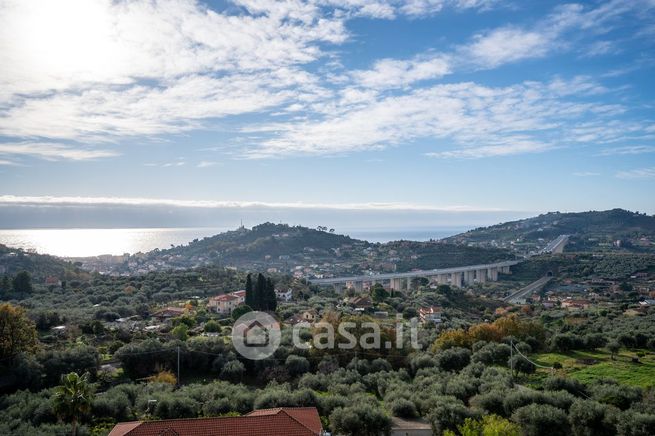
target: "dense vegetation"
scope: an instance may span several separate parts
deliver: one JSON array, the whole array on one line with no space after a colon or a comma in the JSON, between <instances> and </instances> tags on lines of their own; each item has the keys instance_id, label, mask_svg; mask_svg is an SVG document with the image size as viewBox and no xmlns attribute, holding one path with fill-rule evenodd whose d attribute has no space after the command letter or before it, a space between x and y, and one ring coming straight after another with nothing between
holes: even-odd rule
<instances>
[{"instance_id":1,"label":"dense vegetation","mask_svg":"<svg viewBox=\"0 0 655 436\"><path fill-rule=\"evenodd\" d=\"M67 262L52 256L39 254L5 246L0 243L0 266L4 267L4 274L9 275L13 275L24 270L30 271L35 278L39 280L43 280L48 276L62 277L71 276L75 276L76 272L75 266L69 262Z\"/></svg>"},{"instance_id":2,"label":"dense vegetation","mask_svg":"<svg viewBox=\"0 0 655 436\"><path fill-rule=\"evenodd\" d=\"M512 243L517 245L544 240L551 240L562 234L572 235L566 251L580 251L610 249L615 241L621 241L620 245L613 247L617 250L640 252L653 252L655 248L655 217L621 209L614 209L606 211L595 211L576 213L568 213L552 212L535 217L472 230L446 239L449 242L464 244L473 243L484 245L494 243L503 245Z\"/></svg>"}]
</instances>

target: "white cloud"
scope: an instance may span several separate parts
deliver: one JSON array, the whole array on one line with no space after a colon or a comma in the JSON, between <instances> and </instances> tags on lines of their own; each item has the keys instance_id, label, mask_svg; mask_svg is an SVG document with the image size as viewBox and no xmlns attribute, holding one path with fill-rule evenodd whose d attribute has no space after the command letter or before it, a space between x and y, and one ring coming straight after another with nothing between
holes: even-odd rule
<instances>
[{"instance_id":1,"label":"white cloud","mask_svg":"<svg viewBox=\"0 0 655 436\"><path fill-rule=\"evenodd\" d=\"M634 180L645 179L655 179L655 167L651 167L647 168L642 168L634 169L630 170L620 171L615 174L616 177L622 179Z\"/></svg>"},{"instance_id":2,"label":"white cloud","mask_svg":"<svg viewBox=\"0 0 655 436\"><path fill-rule=\"evenodd\" d=\"M598 172L585 171L581 171L579 172L574 172L573 175L577 177L592 177L599 176L602 174Z\"/></svg>"},{"instance_id":3,"label":"white cloud","mask_svg":"<svg viewBox=\"0 0 655 436\"><path fill-rule=\"evenodd\" d=\"M168 0L120 2L97 0L68 0L46 3L28 0L4 0L0 14L0 135L16 137L109 141L132 135L156 135L198 128L208 119L265 110L289 101L293 98L311 100L313 95L324 93L315 77L297 67L322 57L320 43L342 43L347 37L343 19L318 15L318 10L305 2L286 2L288 7L283 11L281 2L267 2L266 13L253 15L219 13L191 0Z\"/></svg>"},{"instance_id":4,"label":"white cloud","mask_svg":"<svg viewBox=\"0 0 655 436\"><path fill-rule=\"evenodd\" d=\"M620 122L609 122L604 118L613 115L603 104L578 100L575 89L586 96L593 85L584 85L576 78L569 85L559 80L555 83L528 82L513 86L494 88L471 83L456 83L417 89L403 95L389 95L375 98L365 104L341 107L339 102L334 103L335 109L323 110L326 115L317 119L260 126L246 131L270 136L261 140L263 145L249 150L249 157L277 157L296 154L322 155L337 154L353 151L377 149L421 140L433 142L439 139L447 139L464 148L460 150L430 153L434 157L480 157L542 151L563 143L585 142L590 137L610 141L630 126ZM643 127L634 125L634 134L643 134ZM590 123L586 120L591 116L596 120Z\"/></svg>"},{"instance_id":5,"label":"white cloud","mask_svg":"<svg viewBox=\"0 0 655 436\"><path fill-rule=\"evenodd\" d=\"M226 201L214 200L188 200L110 197L84 197L28 196L0 195L0 205L116 205L139 206L165 206L191 208L265 208L298 209L352 210L405 211L466 212L492 212L505 210L498 208L482 208L465 205L439 206L404 203L338 203L334 204L295 202Z\"/></svg>"},{"instance_id":6,"label":"white cloud","mask_svg":"<svg viewBox=\"0 0 655 436\"><path fill-rule=\"evenodd\" d=\"M96 159L117 156L117 152L110 150L106 150L86 148L57 143L41 142L22 142L18 143L0 143L0 156L28 156L41 158L49 160L74 160L79 161Z\"/></svg>"},{"instance_id":7,"label":"white cloud","mask_svg":"<svg viewBox=\"0 0 655 436\"><path fill-rule=\"evenodd\" d=\"M627 146L603 149L598 155L605 156L628 155L633 155L649 153L655 153L655 146L641 145L637 145L633 146Z\"/></svg>"},{"instance_id":8,"label":"white cloud","mask_svg":"<svg viewBox=\"0 0 655 436\"><path fill-rule=\"evenodd\" d=\"M205 168L212 167L218 165L220 165L220 162L210 161L202 161L197 164L198 169L199 168Z\"/></svg>"},{"instance_id":9,"label":"white cloud","mask_svg":"<svg viewBox=\"0 0 655 436\"><path fill-rule=\"evenodd\" d=\"M546 151L554 148L553 145L541 143L537 141L519 137L513 138L505 138L504 144L491 145L476 147L465 147L461 149L439 152L434 152L426 153L426 156L434 158L451 159L451 158L470 159L475 159L491 157L505 156L517 154L532 153L536 153Z\"/></svg>"},{"instance_id":10,"label":"white cloud","mask_svg":"<svg viewBox=\"0 0 655 436\"><path fill-rule=\"evenodd\" d=\"M531 31L510 27L503 27L474 37L473 42L461 49L461 58L478 66L486 68L493 68L506 63L524 59L541 57L550 51L555 38L547 32Z\"/></svg>"},{"instance_id":11,"label":"white cloud","mask_svg":"<svg viewBox=\"0 0 655 436\"><path fill-rule=\"evenodd\" d=\"M440 78L451 72L448 60L442 55L436 55L436 56L417 58L410 60L384 59L378 60L370 70L357 70L350 73L351 78L355 85L369 88L380 89L402 87L410 85L416 82Z\"/></svg>"},{"instance_id":12,"label":"white cloud","mask_svg":"<svg viewBox=\"0 0 655 436\"><path fill-rule=\"evenodd\" d=\"M338 8L350 14L380 19L391 19L401 15L411 18L420 18L433 15L441 11L445 8L450 8L456 10L476 9L481 10L485 10L500 2L500 0L316 0L316 4L329 5Z\"/></svg>"}]
</instances>

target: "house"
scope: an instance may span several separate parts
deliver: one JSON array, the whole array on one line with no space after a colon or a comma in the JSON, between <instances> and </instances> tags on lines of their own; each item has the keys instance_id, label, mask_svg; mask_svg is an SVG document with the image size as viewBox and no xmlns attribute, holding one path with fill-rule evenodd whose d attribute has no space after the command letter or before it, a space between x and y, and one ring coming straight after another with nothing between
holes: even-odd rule
<instances>
[{"instance_id":1,"label":"house","mask_svg":"<svg viewBox=\"0 0 655 436\"><path fill-rule=\"evenodd\" d=\"M397 417L392 417L391 429L390 436L432 436L432 428L430 423L424 420L416 419L405 419Z\"/></svg>"},{"instance_id":2,"label":"house","mask_svg":"<svg viewBox=\"0 0 655 436\"><path fill-rule=\"evenodd\" d=\"M561 306L562 308L571 309L586 309L590 306L590 302L588 300L567 298L561 301Z\"/></svg>"},{"instance_id":3,"label":"house","mask_svg":"<svg viewBox=\"0 0 655 436\"><path fill-rule=\"evenodd\" d=\"M276 298L281 301L285 301L286 302L291 301L293 296L293 292L291 289L287 289L286 291L275 289Z\"/></svg>"},{"instance_id":4,"label":"house","mask_svg":"<svg viewBox=\"0 0 655 436\"><path fill-rule=\"evenodd\" d=\"M350 304L356 308L365 309L370 307L374 304L373 303L371 299L368 295L361 295L354 297L349 300L349 304Z\"/></svg>"},{"instance_id":5,"label":"house","mask_svg":"<svg viewBox=\"0 0 655 436\"><path fill-rule=\"evenodd\" d=\"M641 301L638 303L642 306L646 307L651 306L655 306L655 299L648 299Z\"/></svg>"},{"instance_id":6,"label":"house","mask_svg":"<svg viewBox=\"0 0 655 436\"><path fill-rule=\"evenodd\" d=\"M287 407L281 408L256 410L244 416L180 419L152 421L139 421L119 423L110 431L109 436L320 436L323 431L318 411L315 407Z\"/></svg>"},{"instance_id":7,"label":"house","mask_svg":"<svg viewBox=\"0 0 655 436\"><path fill-rule=\"evenodd\" d=\"M152 316L161 320L168 319L180 316L185 313L185 309L177 307L167 307L156 311Z\"/></svg>"},{"instance_id":8,"label":"house","mask_svg":"<svg viewBox=\"0 0 655 436\"><path fill-rule=\"evenodd\" d=\"M430 322L437 324L442 322L442 309L437 306L431 306L429 307L422 307L418 309L419 318L421 322L425 323Z\"/></svg>"},{"instance_id":9,"label":"house","mask_svg":"<svg viewBox=\"0 0 655 436\"><path fill-rule=\"evenodd\" d=\"M245 303L245 289L240 291L236 291L231 293L225 294L210 298L207 305L209 309L221 314L229 314L238 306Z\"/></svg>"}]
</instances>

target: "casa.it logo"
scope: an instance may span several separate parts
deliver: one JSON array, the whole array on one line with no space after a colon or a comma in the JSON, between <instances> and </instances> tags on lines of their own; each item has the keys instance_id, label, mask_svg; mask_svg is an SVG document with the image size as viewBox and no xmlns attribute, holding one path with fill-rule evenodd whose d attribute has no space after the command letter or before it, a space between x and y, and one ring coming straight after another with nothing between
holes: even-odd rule
<instances>
[{"instance_id":1,"label":"casa.it logo","mask_svg":"<svg viewBox=\"0 0 655 436\"><path fill-rule=\"evenodd\" d=\"M253 360L259 360L264 359L272 355L278 348L281 340L280 325L272 316L264 312L254 311L245 314L236 320L232 330L232 341L235 349L244 357Z\"/></svg>"}]
</instances>

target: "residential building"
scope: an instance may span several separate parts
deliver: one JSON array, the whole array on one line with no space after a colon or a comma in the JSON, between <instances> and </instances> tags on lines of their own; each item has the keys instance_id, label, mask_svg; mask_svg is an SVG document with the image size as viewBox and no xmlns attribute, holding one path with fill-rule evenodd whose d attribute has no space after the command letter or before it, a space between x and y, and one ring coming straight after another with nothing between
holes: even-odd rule
<instances>
[{"instance_id":1,"label":"residential building","mask_svg":"<svg viewBox=\"0 0 655 436\"><path fill-rule=\"evenodd\" d=\"M245 303L245 289L240 291L236 291L231 293L225 294L210 298L207 305L209 309L221 314L229 314L238 306Z\"/></svg>"},{"instance_id":2,"label":"residential building","mask_svg":"<svg viewBox=\"0 0 655 436\"><path fill-rule=\"evenodd\" d=\"M163 320L180 316L184 314L186 310L184 308L176 307L167 307L157 311L153 313L153 317Z\"/></svg>"},{"instance_id":3,"label":"residential building","mask_svg":"<svg viewBox=\"0 0 655 436\"><path fill-rule=\"evenodd\" d=\"M293 296L293 291L290 289L285 290L287 291L275 289L276 298L280 301L284 301L286 302L291 301Z\"/></svg>"},{"instance_id":4,"label":"residential building","mask_svg":"<svg viewBox=\"0 0 655 436\"><path fill-rule=\"evenodd\" d=\"M431 424L425 420L421 419L405 419L397 417L392 417L390 436L432 436L433 433Z\"/></svg>"},{"instance_id":5,"label":"residential building","mask_svg":"<svg viewBox=\"0 0 655 436\"><path fill-rule=\"evenodd\" d=\"M318 412L315 407L291 407L287 408L263 409L254 411L244 416L165 420L151 421L139 421L119 423L110 431L109 436L320 436L323 432L322 426Z\"/></svg>"},{"instance_id":6,"label":"residential building","mask_svg":"<svg viewBox=\"0 0 655 436\"><path fill-rule=\"evenodd\" d=\"M418 309L419 318L421 322L425 323L430 322L437 324L442 322L442 309L437 306L431 306L429 307L422 307Z\"/></svg>"}]
</instances>

